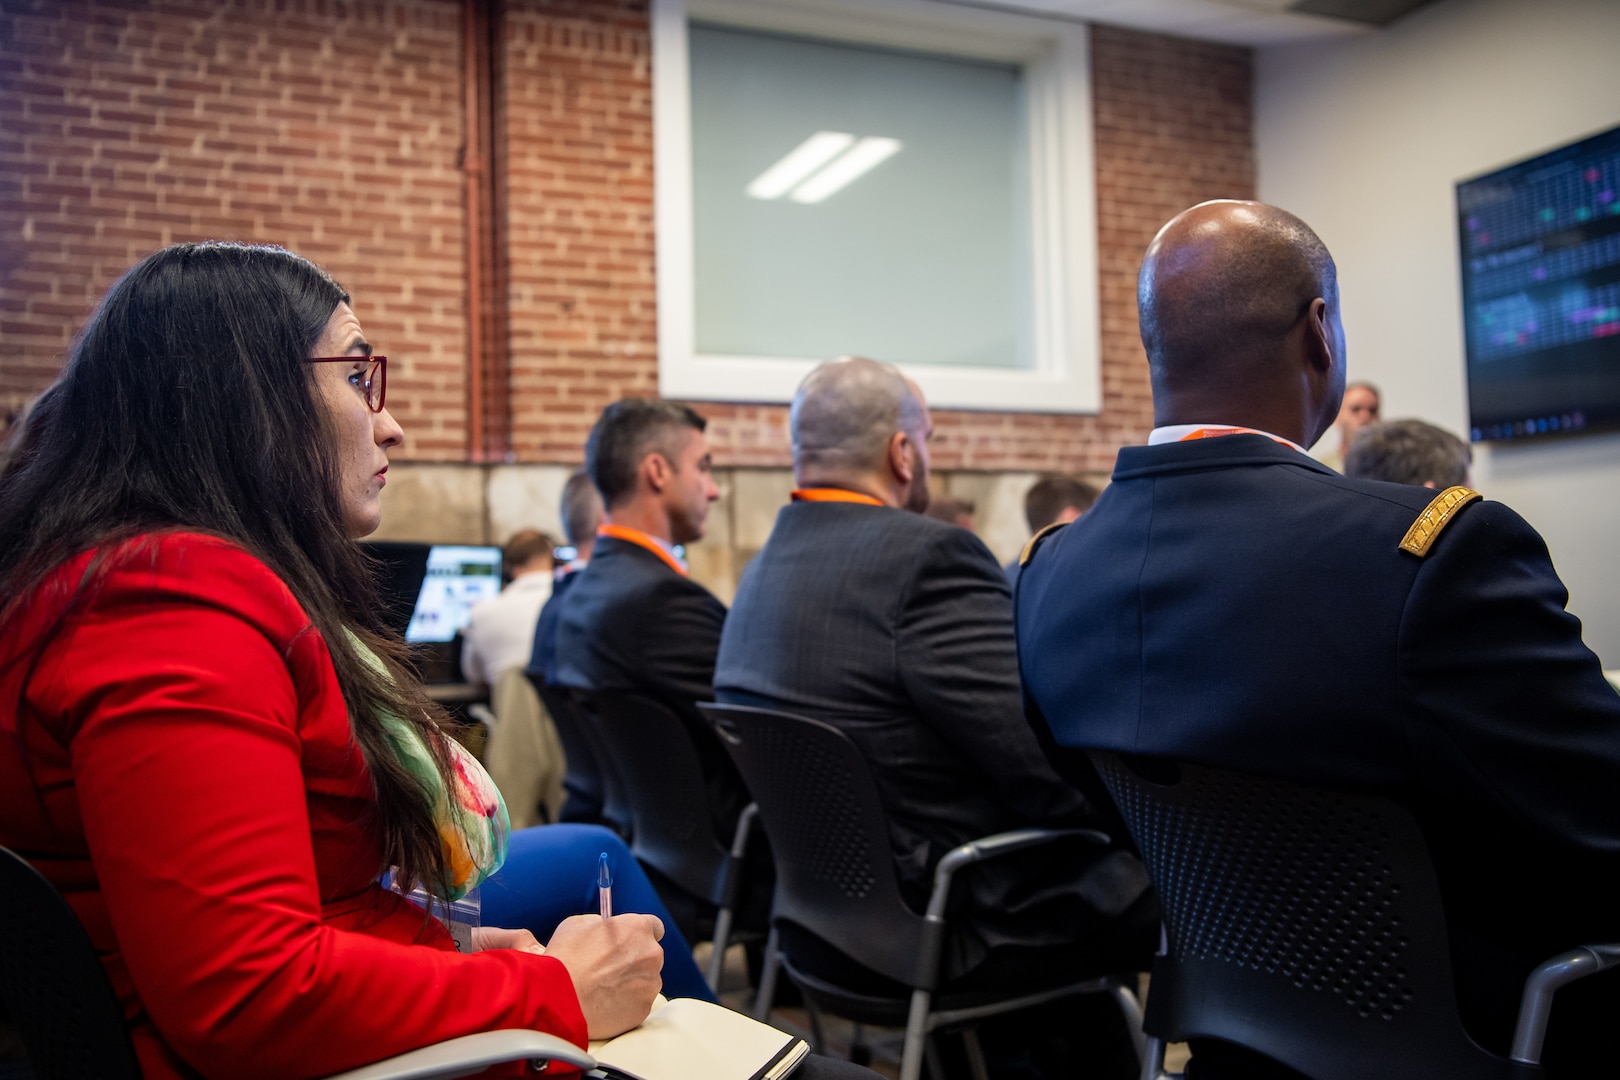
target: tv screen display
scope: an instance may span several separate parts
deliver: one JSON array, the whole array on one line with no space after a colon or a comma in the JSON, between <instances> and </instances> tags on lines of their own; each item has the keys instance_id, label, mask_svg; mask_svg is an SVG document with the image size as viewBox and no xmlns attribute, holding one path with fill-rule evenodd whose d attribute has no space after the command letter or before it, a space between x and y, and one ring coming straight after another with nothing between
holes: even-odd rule
<instances>
[{"instance_id":1,"label":"tv screen display","mask_svg":"<svg viewBox=\"0 0 1620 1080\"><path fill-rule=\"evenodd\" d=\"M1512 440L1620 428L1620 126L1456 185L1471 436L1474 441Z\"/></svg>"}]
</instances>

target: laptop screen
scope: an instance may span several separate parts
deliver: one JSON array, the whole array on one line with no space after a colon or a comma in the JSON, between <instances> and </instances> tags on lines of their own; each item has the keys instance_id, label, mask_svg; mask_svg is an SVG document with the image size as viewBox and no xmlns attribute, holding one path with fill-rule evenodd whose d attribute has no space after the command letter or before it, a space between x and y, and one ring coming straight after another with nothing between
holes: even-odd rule
<instances>
[{"instance_id":1,"label":"laptop screen","mask_svg":"<svg viewBox=\"0 0 1620 1080\"><path fill-rule=\"evenodd\" d=\"M501 553L499 547L445 545L433 545L429 550L426 569L405 635L406 642L449 642L466 626L472 605L499 594L501 583Z\"/></svg>"}]
</instances>

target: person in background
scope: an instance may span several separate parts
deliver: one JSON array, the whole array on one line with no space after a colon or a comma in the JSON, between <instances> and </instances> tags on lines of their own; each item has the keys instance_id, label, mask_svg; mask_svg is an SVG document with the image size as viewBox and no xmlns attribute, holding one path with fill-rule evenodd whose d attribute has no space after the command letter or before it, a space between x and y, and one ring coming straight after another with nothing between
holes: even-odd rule
<instances>
[{"instance_id":1,"label":"person in background","mask_svg":"<svg viewBox=\"0 0 1620 1080\"><path fill-rule=\"evenodd\" d=\"M697 702L712 700L715 657L726 616L724 604L690 576L675 547L698 541L705 533L710 507L720 494L713 478L704 418L685 405L659 399L631 398L609 404L593 427L586 446L586 467L601 495L606 513L590 560L563 597L558 617L555 683L572 691L636 693L661 704L680 719L698 759L712 828L717 837L731 838L740 813L751 800L730 756L696 707ZM681 925L695 927L700 916L696 908L676 910ZM685 904L684 892L672 888L664 893L669 904Z\"/></svg>"},{"instance_id":2,"label":"person in background","mask_svg":"<svg viewBox=\"0 0 1620 1080\"><path fill-rule=\"evenodd\" d=\"M903 896L921 914L939 861L952 847L993 833L1030 826L1086 826L1095 820L1084 799L1051 769L1023 715L1008 588L995 558L973 533L918 513L928 502L930 416L918 390L892 366L860 357L821 364L801 383L790 412L797 489L778 516L766 545L745 570L721 640L714 692L721 702L783 710L831 724L847 734L870 764L890 825L892 855ZM1128 852L1057 845L994 861L967 874L957 887L944 973L947 988L996 987L1145 969L1158 933L1157 911L1141 864ZM1132 1078L1137 1062L1117 1007L1104 996L1053 1007L1061 1022L1028 1017L985 1025L986 1051L1004 1066L1027 1065L1038 1075L1071 1076L1088 1063L1087 1075ZM808 945L794 952L796 966L824 964L827 977L847 985L864 977L839 956Z\"/></svg>"},{"instance_id":3,"label":"person in background","mask_svg":"<svg viewBox=\"0 0 1620 1080\"><path fill-rule=\"evenodd\" d=\"M1268 204L1220 200L1191 208L1167 223L1146 250L1138 282L1141 335L1150 366L1155 423L1146 445L1121 449L1110 485L1077 524L1047 533L1025 562L1016 626L1024 685L1056 763L1079 783L1093 777L1083 751L1100 750L1254 773L1313 787L1379 794L1409 809L1425 837L1442 897L1462 1024L1477 1043L1506 1057L1526 974L1555 953L1616 936L1612 883L1620 872L1620 703L1585 643L1542 538L1513 510L1459 487L1442 492L1342 477L1304 453L1340 414L1347 359L1335 265L1320 238L1299 218ZM1620 978L1611 972L1562 988L1552 1012L1544 1062L1552 1079L1612 1073L1612 1025ZM1222 1080L1297 1075L1229 1043L1193 1039L1191 1075Z\"/></svg>"},{"instance_id":4,"label":"person in background","mask_svg":"<svg viewBox=\"0 0 1620 1080\"><path fill-rule=\"evenodd\" d=\"M1374 422L1361 429L1345 457L1343 472L1347 477L1391 482L1443 489L1455 486L1471 486L1472 447L1450 432L1421 420L1409 419L1385 422Z\"/></svg>"},{"instance_id":5,"label":"person in background","mask_svg":"<svg viewBox=\"0 0 1620 1080\"><path fill-rule=\"evenodd\" d=\"M502 547L502 565L509 582L498 595L472 606L463 636L461 663L464 678L470 683L493 686L503 672L525 666L531 654L538 616L552 592L553 542L544 533L532 529L516 532Z\"/></svg>"},{"instance_id":6,"label":"person in background","mask_svg":"<svg viewBox=\"0 0 1620 1080\"><path fill-rule=\"evenodd\" d=\"M1334 425L1338 445L1330 451L1318 454L1318 459L1337 471L1343 472L1346 456L1354 440L1364 427L1380 419L1381 395L1377 387L1368 381L1349 382L1345 388L1342 403Z\"/></svg>"},{"instance_id":7,"label":"person in background","mask_svg":"<svg viewBox=\"0 0 1620 1080\"><path fill-rule=\"evenodd\" d=\"M1024 513L1032 537L1055 524L1067 524L1076 520L1093 505L1098 495L1098 488L1083 480L1071 476L1056 475L1039 478L1026 493L1024 500ZM1020 567L1019 559L1014 559L1003 567L1009 586L1015 593Z\"/></svg>"},{"instance_id":8,"label":"person in background","mask_svg":"<svg viewBox=\"0 0 1620 1080\"><path fill-rule=\"evenodd\" d=\"M524 669L532 652L537 617L552 591L552 540L533 529L515 533L502 548L503 570L511 580L499 595L473 606L463 633L462 670L467 682L488 686L495 724L489 732L483 762L506 801L514 829L557 820L563 800L564 757L555 729Z\"/></svg>"},{"instance_id":9,"label":"person in background","mask_svg":"<svg viewBox=\"0 0 1620 1080\"><path fill-rule=\"evenodd\" d=\"M970 532L974 531L975 525L976 506L973 501L946 497L930 498L924 513L927 517L962 528Z\"/></svg>"},{"instance_id":10,"label":"person in background","mask_svg":"<svg viewBox=\"0 0 1620 1080\"><path fill-rule=\"evenodd\" d=\"M147 258L114 284L82 332L59 378L40 398L0 479L0 843L27 858L71 901L103 962L146 1080L186 1077L281 1078L327 1075L456 1036L513 1027L551 1032L578 1044L633 1028L649 1013L665 962L695 966L655 914L573 916L553 926L500 930L494 913L549 906L555 914L583 911L597 856L607 849L630 893L651 894L628 852L607 829L559 826L508 837L500 796L476 761L441 730L442 713L409 672L405 643L382 626L373 576L355 540L377 529L390 458L405 436L385 407L387 358L375 354L342 287L310 262L279 248L213 242L174 245ZM458 954L448 931L378 879L391 867L397 880L450 900L485 882L484 922L471 955Z\"/></svg>"},{"instance_id":11,"label":"person in background","mask_svg":"<svg viewBox=\"0 0 1620 1080\"><path fill-rule=\"evenodd\" d=\"M596 534L603 521L604 509L600 494L587 472L581 469L570 476L563 488L560 509L565 535L574 555L566 563L556 568L550 595L539 613L527 671L544 685L555 685L557 627L564 594L578 579L578 574L590 561L596 541Z\"/></svg>"}]
</instances>

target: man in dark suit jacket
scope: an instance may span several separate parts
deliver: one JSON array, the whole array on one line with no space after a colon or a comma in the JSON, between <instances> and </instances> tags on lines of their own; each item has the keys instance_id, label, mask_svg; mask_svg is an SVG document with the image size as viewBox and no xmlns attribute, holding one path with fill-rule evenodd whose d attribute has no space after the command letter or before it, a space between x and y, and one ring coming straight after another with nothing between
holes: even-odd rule
<instances>
[{"instance_id":1,"label":"man in dark suit jacket","mask_svg":"<svg viewBox=\"0 0 1620 1080\"><path fill-rule=\"evenodd\" d=\"M954 846L980 836L1017 827L1085 825L1091 820L1082 798L1050 769L1022 715L1008 589L997 561L973 533L926 517L929 417L919 393L892 367L862 358L821 365L800 387L791 413L798 492L780 513L769 540L745 571L721 643L714 689L721 701L777 708L826 721L848 734L871 763L889 820L895 864L908 901L920 911L931 887L934 866ZM950 944L948 973L956 977L982 967L1052 969L1105 957L1119 971L1147 958L1156 930L1141 864L1123 850L1102 854L1061 846L1021 859L998 860L969 875L962 931ZM1122 942L1117 919L1126 912L1141 916L1136 940Z\"/></svg>"},{"instance_id":2,"label":"man in dark suit jacket","mask_svg":"<svg viewBox=\"0 0 1620 1080\"><path fill-rule=\"evenodd\" d=\"M636 692L664 704L684 720L703 767L712 819L719 835L728 838L748 797L733 763L694 705L711 699L715 657L727 610L705 587L691 580L674 547L703 537L710 503L718 497L702 417L685 406L656 399L625 399L609 406L593 428L587 444L586 467L602 496L606 513L590 561L567 589L559 607L554 682L579 690Z\"/></svg>"},{"instance_id":3,"label":"man in dark suit jacket","mask_svg":"<svg viewBox=\"0 0 1620 1080\"><path fill-rule=\"evenodd\" d=\"M1512 511L1460 486L1444 491L1341 477L1304 454L1337 415L1346 369L1334 266L1320 240L1298 218L1262 204L1219 202L1195 207L1169 223L1148 250L1140 276L1140 324L1152 370L1156 425L1148 446L1121 449L1111 484L1081 521L1047 535L1024 567L1017 602L1023 682L1058 745L1156 756L1382 794L1411 808L1425 834L1440 877L1464 1022L1479 1042L1504 1054L1523 979L1532 965L1570 946L1617 938L1610 883L1620 871L1620 698L1604 681L1538 534ZM1548 1044L1548 1065L1577 1060L1581 1050L1612 1055L1606 1024L1581 1033L1594 997L1619 997L1620 979L1609 974L1560 991ZM1194 1042L1200 1076L1274 1076L1251 1058Z\"/></svg>"}]
</instances>

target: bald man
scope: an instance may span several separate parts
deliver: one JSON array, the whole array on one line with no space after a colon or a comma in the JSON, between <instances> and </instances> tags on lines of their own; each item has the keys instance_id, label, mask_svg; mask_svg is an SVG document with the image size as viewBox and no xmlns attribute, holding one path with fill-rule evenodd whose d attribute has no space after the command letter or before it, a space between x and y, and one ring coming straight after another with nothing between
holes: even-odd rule
<instances>
[{"instance_id":1,"label":"bald man","mask_svg":"<svg viewBox=\"0 0 1620 1080\"><path fill-rule=\"evenodd\" d=\"M1093 821L1083 800L1048 766L1022 713L1008 589L1000 567L980 539L964 529L927 517L930 417L920 392L890 365L852 357L821 365L804 380L792 404L791 425L797 490L779 515L767 543L745 570L721 639L715 678L716 697L725 702L775 708L829 722L849 735L871 764L890 823L895 866L907 901L921 914L940 858L955 845L984 835L1030 825L1073 826ZM1156 939L1152 901L1144 901L1145 871L1123 850L1100 854L1061 848L995 862L966 878L959 935L949 945L948 978L1013 980L1139 969ZM1136 1073L1127 1044L1121 1076Z\"/></svg>"},{"instance_id":2,"label":"bald man","mask_svg":"<svg viewBox=\"0 0 1620 1080\"><path fill-rule=\"evenodd\" d=\"M1620 698L1604 680L1538 535L1512 511L1459 486L1442 493L1341 477L1304 454L1338 415L1347 366L1335 267L1320 239L1298 218L1262 203L1214 202L1192 208L1168 223L1147 249L1139 280L1140 329L1150 364L1156 425L1146 446L1121 449L1110 485L1080 522L1045 535L1019 578L1018 631L1024 683L1058 747L1149 755L1380 793L1412 809L1431 846L1445 903L1464 1024L1479 1042L1505 1055L1523 979L1534 964L1578 943L1615 939L1611 883L1620 870ZM1603 1064L1585 1075L1612 1071L1606 1030L1591 1023L1593 997L1616 997L1620 977L1606 976L1559 991L1546 1053L1553 1077L1578 1073L1598 1034ZM1200 1077L1277 1075L1249 1059L1223 1063L1219 1046L1194 1046ZM1059 750L1063 768L1084 766Z\"/></svg>"}]
</instances>

